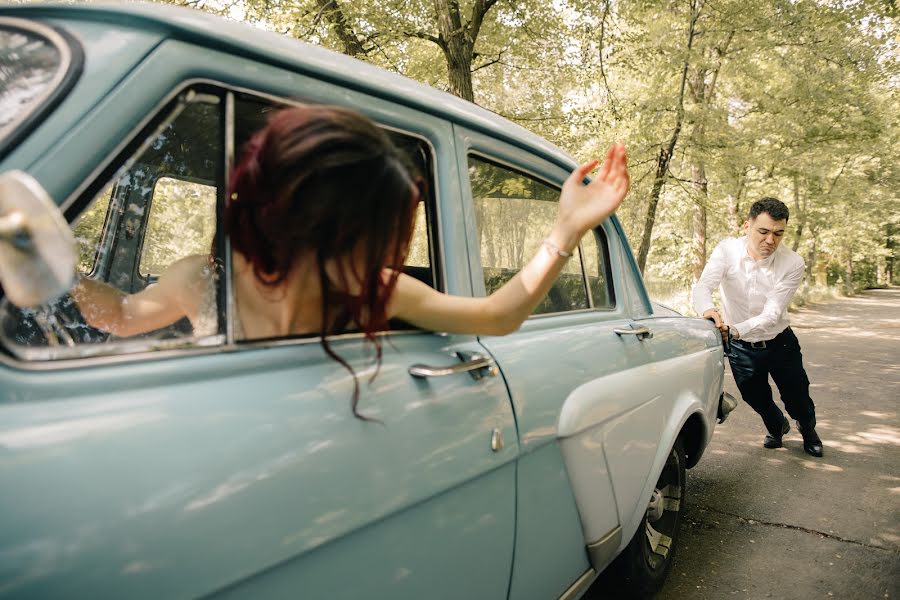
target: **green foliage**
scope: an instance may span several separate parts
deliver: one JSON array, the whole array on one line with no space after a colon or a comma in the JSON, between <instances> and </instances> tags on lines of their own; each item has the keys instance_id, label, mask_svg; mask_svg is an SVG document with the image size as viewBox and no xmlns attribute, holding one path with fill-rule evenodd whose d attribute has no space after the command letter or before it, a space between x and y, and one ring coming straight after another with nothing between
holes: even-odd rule
<instances>
[{"instance_id":1,"label":"green foliage","mask_svg":"<svg viewBox=\"0 0 900 600\"><path fill-rule=\"evenodd\" d=\"M193 255L213 254L212 246L216 224L216 187L165 177L161 177L155 184L139 267L141 275L159 275L170 265L180 259Z\"/></svg>"},{"instance_id":2,"label":"green foliage","mask_svg":"<svg viewBox=\"0 0 900 600\"><path fill-rule=\"evenodd\" d=\"M900 219L898 208L900 137L900 58L895 3L830 0L776 0L767 4L733 0L518 0L446 2L442 0L244 0L233 4L215 0L182 0L194 5L350 54L444 90L452 89L447 53L441 45L440 21L457 5L463 28L470 24L474 8L488 6L469 55L474 101L529 128L585 160L598 155L616 138L627 141L633 180L632 192L618 213L635 248L646 230L651 234L646 277L657 296L684 298L703 259L723 237L737 235L750 203L764 195L782 198L792 210L787 241L808 261L807 290L826 283L826 271L844 273L845 289L885 283L890 270L899 278L900 266L890 268ZM647 222L660 151L675 137L674 151L663 179L654 226ZM518 183L483 181L480 196L530 197L527 189L502 189Z\"/></svg>"},{"instance_id":3,"label":"green foliage","mask_svg":"<svg viewBox=\"0 0 900 600\"><path fill-rule=\"evenodd\" d=\"M73 233L75 237L78 256L78 262L77 269L79 273L87 274L91 273L94 267L97 250L112 194L113 186L109 186L99 194L88 209L81 213L77 221L73 226Z\"/></svg>"}]
</instances>

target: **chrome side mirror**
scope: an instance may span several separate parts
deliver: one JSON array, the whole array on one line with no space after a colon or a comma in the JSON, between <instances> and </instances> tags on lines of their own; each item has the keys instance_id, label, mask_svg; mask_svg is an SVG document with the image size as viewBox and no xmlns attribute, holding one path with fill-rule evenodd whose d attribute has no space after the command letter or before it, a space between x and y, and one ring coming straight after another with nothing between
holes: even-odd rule
<instances>
[{"instance_id":1,"label":"chrome side mirror","mask_svg":"<svg viewBox=\"0 0 900 600\"><path fill-rule=\"evenodd\" d=\"M44 189L33 177L22 171L10 171L0 175L0 282L7 298L15 305L25 308L40 306L67 292L72 286L75 274L76 256L74 236L61 212Z\"/></svg>"}]
</instances>

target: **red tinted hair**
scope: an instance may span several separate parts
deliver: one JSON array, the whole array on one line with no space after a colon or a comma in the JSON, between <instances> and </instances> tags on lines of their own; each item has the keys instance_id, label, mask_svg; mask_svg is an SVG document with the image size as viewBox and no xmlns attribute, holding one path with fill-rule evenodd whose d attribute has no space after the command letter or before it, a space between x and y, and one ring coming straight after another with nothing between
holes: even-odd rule
<instances>
[{"instance_id":1,"label":"red tinted hair","mask_svg":"<svg viewBox=\"0 0 900 600\"><path fill-rule=\"evenodd\" d=\"M274 287L283 282L300 255L315 255L323 296L321 342L326 353L350 371L354 378L353 411L357 416L359 388L353 368L329 346L326 336L357 327L375 347L378 364L382 357L381 339L375 333L387 327L386 307L408 250L417 203L422 193L411 178L404 158L385 133L364 116L342 108L323 106L305 106L283 109L271 115L266 127L252 136L232 174L224 224L233 248L247 259L260 283ZM366 250L361 273L348 273L345 261L336 260L338 281L331 281L324 268L328 260L350 256L362 242ZM350 281L362 282L359 295L348 293ZM381 275L384 267L396 267L387 280Z\"/></svg>"}]
</instances>

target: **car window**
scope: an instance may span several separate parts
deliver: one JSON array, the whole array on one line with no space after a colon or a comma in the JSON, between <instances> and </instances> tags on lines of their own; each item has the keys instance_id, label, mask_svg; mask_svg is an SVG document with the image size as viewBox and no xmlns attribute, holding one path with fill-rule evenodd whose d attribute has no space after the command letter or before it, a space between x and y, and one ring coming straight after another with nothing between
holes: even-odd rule
<instances>
[{"instance_id":1,"label":"car window","mask_svg":"<svg viewBox=\"0 0 900 600\"><path fill-rule=\"evenodd\" d=\"M266 98L204 87L202 91L192 89L180 94L173 104L162 111L104 172L113 174L87 185L94 193L75 200L72 211L77 213L72 225L77 244L79 277L112 287L124 294L136 294L156 284L158 277L179 260L199 265L211 279L203 294L203 309L172 324L139 335L115 335L92 326L83 313L83 301L76 302L71 294L41 309L17 309L7 304L0 314L0 337L18 358L40 360L187 347L193 344L206 346L224 341L225 322L224 257L225 242L217 227L224 206L225 138L225 98L234 98L233 145L237 152L253 133L263 127L271 112L286 105ZM407 157L412 174L426 182L427 195L417 208L414 234L404 271L431 286L441 288L433 223L435 211L433 157L430 144L418 137L388 129L388 133ZM392 323L392 328L408 328L404 323Z\"/></svg>"},{"instance_id":2,"label":"car window","mask_svg":"<svg viewBox=\"0 0 900 600\"><path fill-rule=\"evenodd\" d=\"M430 257L429 242L427 226L427 217L424 203L421 203L417 206L413 234L406 262L406 266L413 267L426 268L430 269L431 262Z\"/></svg>"},{"instance_id":3,"label":"car window","mask_svg":"<svg viewBox=\"0 0 900 600\"><path fill-rule=\"evenodd\" d=\"M189 317L138 335L116 335L93 326L86 314L92 310L110 310L99 301L75 300L71 294L38 310L5 310L1 332L14 353L27 358L68 358L113 352L120 353L184 345L219 333L221 320L219 307L218 266L222 260L213 245L217 219L217 201L224 177L222 101L215 95L187 91L161 113L109 168L113 175L88 187L102 191L76 200L75 205L83 207L73 224L78 250L80 277L120 293L135 294L154 284L158 275L182 258L193 262L207 285L202 290L198 309Z\"/></svg>"},{"instance_id":4,"label":"car window","mask_svg":"<svg viewBox=\"0 0 900 600\"><path fill-rule=\"evenodd\" d=\"M71 52L59 34L48 28L17 20L14 22L0 18L0 145L4 144L12 132L38 110L61 87L71 63Z\"/></svg>"},{"instance_id":5,"label":"car window","mask_svg":"<svg viewBox=\"0 0 900 600\"><path fill-rule=\"evenodd\" d=\"M96 263L97 251L108 212L109 205L115 186L110 184L100 193L89 207L78 216L72 227L77 246L78 258L76 269L83 274L92 274Z\"/></svg>"},{"instance_id":6,"label":"car window","mask_svg":"<svg viewBox=\"0 0 900 600\"><path fill-rule=\"evenodd\" d=\"M414 230L407 258L403 268L406 273L436 288L440 288L440 279L433 258L436 254L436 246L432 223L435 209L433 192L434 187L433 158L430 146L420 138L393 130L386 130L394 143L407 157L407 164L414 177L423 178L429 195L417 206ZM273 111L289 105L247 94L235 94L235 146L238 158L243 146L255 132L265 126L268 115Z\"/></svg>"},{"instance_id":7,"label":"car window","mask_svg":"<svg viewBox=\"0 0 900 600\"><path fill-rule=\"evenodd\" d=\"M150 203L150 213L142 247L139 272L143 277L156 277L168 266L180 259L193 255L209 253L215 236L217 191L215 186L163 176L156 181Z\"/></svg>"},{"instance_id":8,"label":"car window","mask_svg":"<svg viewBox=\"0 0 900 600\"><path fill-rule=\"evenodd\" d=\"M556 218L559 190L532 177L477 157L470 157L468 167L474 205L486 294L490 294L512 278L539 250L546 236L551 230ZM582 253L580 247L567 262L562 273L533 314L555 313L590 308L582 263Z\"/></svg>"},{"instance_id":9,"label":"car window","mask_svg":"<svg viewBox=\"0 0 900 600\"><path fill-rule=\"evenodd\" d=\"M611 309L615 307L614 289L612 284L607 241L602 228L597 229L583 237L581 244L581 251L590 294L592 308Z\"/></svg>"}]
</instances>

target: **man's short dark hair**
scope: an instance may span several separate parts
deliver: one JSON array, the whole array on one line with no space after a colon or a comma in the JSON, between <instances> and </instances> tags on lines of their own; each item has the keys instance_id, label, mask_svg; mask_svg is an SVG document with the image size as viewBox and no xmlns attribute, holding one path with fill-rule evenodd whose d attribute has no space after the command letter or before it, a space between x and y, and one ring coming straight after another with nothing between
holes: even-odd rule
<instances>
[{"instance_id":1,"label":"man's short dark hair","mask_svg":"<svg viewBox=\"0 0 900 600\"><path fill-rule=\"evenodd\" d=\"M787 221L789 217L789 209L783 202L775 198L769 197L763 197L751 205L749 212L748 219L752 220L762 213L768 213L774 221L778 221L782 220Z\"/></svg>"}]
</instances>

